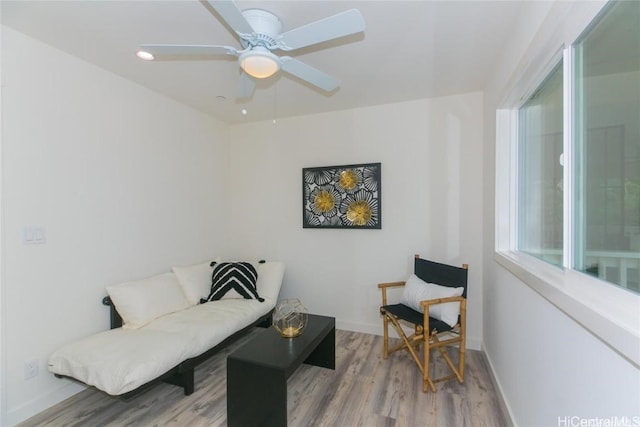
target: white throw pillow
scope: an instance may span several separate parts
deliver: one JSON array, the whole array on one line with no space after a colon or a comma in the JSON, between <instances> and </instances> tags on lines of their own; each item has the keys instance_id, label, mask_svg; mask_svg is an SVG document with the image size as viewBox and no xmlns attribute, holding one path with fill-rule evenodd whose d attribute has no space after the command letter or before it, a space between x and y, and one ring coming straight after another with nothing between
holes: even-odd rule
<instances>
[{"instance_id":1,"label":"white throw pillow","mask_svg":"<svg viewBox=\"0 0 640 427\"><path fill-rule=\"evenodd\" d=\"M173 273L166 273L136 281L127 282L117 285L107 286L106 290L112 302L123 320L123 329L137 329L147 324L158 317L187 308L189 304L182 291L176 277Z\"/></svg>"},{"instance_id":2,"label":"white throw pillow","mask_svg":"<svg viewBox=\"0 0 640 427\"><path fill-rule=\"evenodd\" d=\"M410 278L406 281L401 301L401 303L410 307L422 313L424 311L420 305L420 301L436 299L462 295L464 288L462 287L453 288L425 282L419 278L413 273ZM429 316L442 321L453 327L458 321L460 303L456 302L451 302L442 304L433 305L429 307Z\"/></svg>"},{"instance_id":3,"label":"white throw pillow","mask_svg":"<svg viewBox=\"0 0 640 427\"><path fill-rule=\"evenodd\" d=\"M261 297L269 299L275 303L278 299L279 294L283 279L285 268L284 263L277 261L267 261L264 263L257 263L258 280L256 285L257 291Z\"/></svg>"},{"instance_id":4,"label":"white throw pillow","mask_svg":"<svg viewBox=\"0 0 640 427\"><path fill-rule=\"evenodd\" d=\"M207 261L202 263L186 266L176 266L171 269L176 276L181 288L190 304L195 305L199 304L201 298L206 298L210 291L212 282L212 275L213 267L210 266L211 261ZM220 256L213 261L220 263Z\"/></svg>"}]
</instances>

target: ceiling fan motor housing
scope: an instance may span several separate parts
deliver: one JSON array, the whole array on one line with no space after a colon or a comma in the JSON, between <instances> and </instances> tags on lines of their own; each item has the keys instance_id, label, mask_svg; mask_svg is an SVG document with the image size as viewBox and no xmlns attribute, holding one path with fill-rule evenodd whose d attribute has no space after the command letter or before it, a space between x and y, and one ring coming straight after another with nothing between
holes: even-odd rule
<instances>
[{"instance_id":1,"label":"ceiling fan motor housing","mask_svg":"<svg viewBox=\"0 0 640 427\"><path fill-rule=\"evenodd\" d=\"M283 27L281 20L275 15L267 11L260 9L248 9L241 12L254 31L254 35L246 40L248 46L264 46L270 48L276 48L276 38L281 34Z\"/></svg>"}]
</instances>

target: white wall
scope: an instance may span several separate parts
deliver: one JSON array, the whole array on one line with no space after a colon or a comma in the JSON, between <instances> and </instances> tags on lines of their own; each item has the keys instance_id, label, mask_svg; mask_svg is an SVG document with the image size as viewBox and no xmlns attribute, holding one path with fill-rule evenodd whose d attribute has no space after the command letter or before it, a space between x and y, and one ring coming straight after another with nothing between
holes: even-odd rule
<instances>
[{"instance_id":1,"label":"white wall","mask_svg":"<svg viewBox=\"0 0 640 427\"><path fill-rule=\"evenodd\" d=\"M505 55L495 73L495 78L485 93L485 120L484 183L485 197L483 209L485 215L483 345L515 424L522 426L586 425L589 418L599 418L605 422L613 417L628 417L633 426L640 423L640 369L623 357L526 284L514 276L494 260L495 168L496 110L521 73L532 67L540 66L538 53L557 35L590 20L585 18L600 7L596 2L557 3L531 2L516 33L505 50ZM545 47L551 54L560 44L552 44Z\"/></svg>"},{"instance_id":2,"label":"white wall","mask_svg":"<svg viewBox=\"0 0 640 427\"><path fill-rule=\"evenodd\" d=\"M4 316L3 306L4 302L4 291L3 278L4 272L3 268L4 262L4 250L3 227L2 223L3 219L2 210L3 212L2 177L3 172L2 161L2 149L3 129L1 117L2 117L2 96L4 76L3 77L2 56L0 54L0 388L4 386L5 358L3 353L4 343L4 324L3 320ZM0 390L0 425L2 425L3 415L5 412L5 400L4 393ZM0 50L3 44L3 32L0 30ZM0 6L0 23L1 21L2 9Z\"/></svg>"},{"instance_id":3,"label":"white wall","mask_svg":"<svg viewBox=\"0 0 640 427\"><path fill-rule=\"evenodd\" d=\"M406 279L412 271L414 254L457 265L467 262L470 267L468 318L470 347L479 348L482 337L482 162L482 94L474 93L300 117L235 126L231 130L231 173L234 183L231 201L232 231L236 256L283 259L287 266L281 297L299 297L312 312L335 316L339 328L381 334L382 328L378 310L382 298L376 283ZM382 162L382 230L334 230L302 229L302 168L362 163Z\"/></svg>"},{"instance_id":4,"label":"white wall","mask_svg":"<svg viewBox=\"0 0 640 427\"><path fill-rule=\"evenodd\" d=\"M2 338L4 425L10 425L33 414L79 389L65 380L55 379L46 369L47 356L60 344L108 327L108 309L100 304L107 285L166 271L173 265L196 262L222 253L227 244L228 154L226 136L227 126L118 77L4 27L2 31L2 151L3 241L4 261ZM21 244L21 227L33 225L45 227L47 243L40 245ZM31 380L23 380L23 362L38 358L40 374Z\"/></svg>"}]
</instances>

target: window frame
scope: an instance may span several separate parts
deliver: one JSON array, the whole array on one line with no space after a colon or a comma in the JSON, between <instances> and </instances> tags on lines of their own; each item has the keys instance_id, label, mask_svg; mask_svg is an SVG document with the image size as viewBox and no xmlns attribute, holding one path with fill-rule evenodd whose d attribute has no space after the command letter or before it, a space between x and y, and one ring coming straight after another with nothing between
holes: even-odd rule
<instances>
[{"instance_id":1,"label":"window frame","mask_svg":"<svg viewBox=\"0 0 640 427\"><path fill-rule=\"evenodd\" d=\"M601 1L588 4L557 4L543 24L538 34L525 54L522 64L515 71L514 78L496 112L495 239L494 260L513 274L636 366L640 366L640 296L594 277L572 269L574 250L575 222L573 218L575 186L573 135L574 130L573 99L574 45L608 9L609 3ZM565 183L564 200L563 267L558 267L516 250L517 223L518 157L517 149L518 123L518 109L540 85L561 59L563 63L563 132L564 166L563 178Z\"/></svg>"},{"instance_id":2,"label":"window frame","mask_svg":"<svg viewBox=\"0 0 640 427\"><path fill-rule=\"evenodd\" d=\"M520 113L522 109L534 95L534 93L539 92L542 86L557 68L562 68L563 78L563 146L563 153L566 148L565 129L565 109L564 103L567 99L565 96L564 85L566 73L565 58L561 49L553 55L548 64L541 73L541 78L536 80L537 84L533 86L526 96L521 97L520 101L514 109L514 130L517 136L511 141L519 141L521 133L520 130L520 122L521 118ZM515 158L514 170L517 172L514 176L515 191L514 194L514 224L516 230L512 240L513 244L512 249L518 252L527 253L522 250L523 238L523 233L519 226L517 219L519 215L518 211L520 207L519 202L519 191L521 182L519 179L521 160L520 152L521 144L514 142ZM561 265L565 265L566 241L566 234L563 228L563 240ZM566 196L566 192L563 192L563 206L567 204ZM565 168L563 168L563 183L566 178L565 173ZM541 256L529 255L535 258L542 260ZM559 66L562 61L562 67Z\"/></svg>"}]
</instances>

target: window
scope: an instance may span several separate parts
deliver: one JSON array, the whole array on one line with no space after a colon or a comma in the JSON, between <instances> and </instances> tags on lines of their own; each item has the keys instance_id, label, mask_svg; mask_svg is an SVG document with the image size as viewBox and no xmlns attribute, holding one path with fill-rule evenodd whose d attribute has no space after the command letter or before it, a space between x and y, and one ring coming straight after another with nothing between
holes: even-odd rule
<instances>
[{"instance_id":1,"label":"window","mask_svg":"<svg viewBox=\"0 0 640 427\"><path fill-rule=\"evenodd\" d=\"M636 292L640 292L640 37L640 2L621 2L615 4L575 46L575 103L576 107L575 130L576 164L578 168L574 218L576 226L576 244L574 268Z\"/></svg>"},{"instance_id":2,"label":"window","mask_svg":"<svg viewBox=\"0 0 640 427\"><path fill-rule=\"evenodd\" d=\"M562 265L563 257L563 199L562 186L563 172L560 160L563 148L563 108L562 65L560 62L549 76L518 111L518 196L518 220L517 249L558 266Z\"/></svg>"},{"instance_id":3,"label":"window","mask_svg":"<svg viewBox=\"0 0 640 427\"><path fill-rule=\"evenodd\" d=\"M496 111L496 261L522 281L634 364L640 367L640 294L638 273L640 258L640 2L630 1L605 2L558 2L542 24L507 86L504 99Z\"/></svg>"},{"instance_id":4,"label":"window","mask_svg":"<svg viewBox=\"0 0 640 427\"><path fill-rule=\"evenodd\" d=\"M640 27L640 2L620 2L614 4L568 51L568 58L574 62L573 73L564 76L562 60L518 109L517 174L516 249L554 265L575 269L636 292L640 292L639 274L640 268ZM573 165L572 188L566 188L563 177L564 153L564 137L571 147L572 157L565 160ZM563 101L566 87L574 87L573 102ZM575 124L570 136L562 133L566 119ZM565 190L570 191L574 199L566 207L563 202ZM565 252L573 253L573 257L564 259ZM571 237L569 242L563 242L563 235Z\"/></svg>"}]
</instances>

